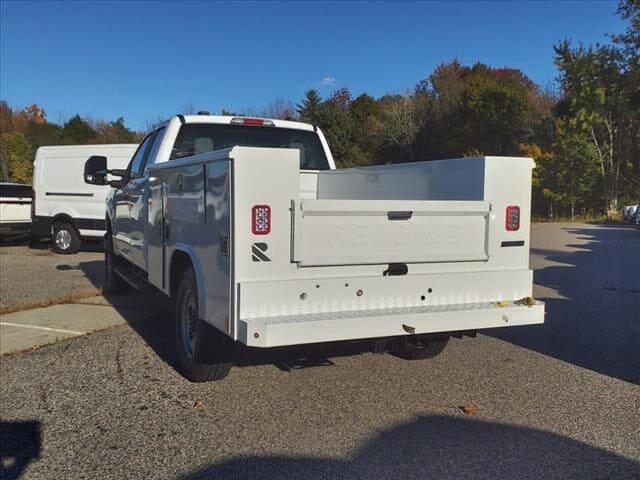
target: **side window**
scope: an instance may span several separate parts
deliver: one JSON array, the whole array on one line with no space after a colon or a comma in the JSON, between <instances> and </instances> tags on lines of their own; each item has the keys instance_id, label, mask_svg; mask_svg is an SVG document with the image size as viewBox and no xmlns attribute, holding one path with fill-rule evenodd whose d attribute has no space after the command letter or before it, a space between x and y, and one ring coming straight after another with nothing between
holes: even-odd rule
<instances>
[{"instance_id":1,"label":"side window","mask_svg":"<svg viewBox=\"0 0 640 480\"><path fill-rule=\"evenodd\" d=\"M160 127L156 132L155 138L153 141L152 145L149 150L149 153L145 162L145 166L143 167L142 171L156 158L158 151L163 139L166 132L165 127Z\"/></svg>"},{"instance_id":2,"label":"side window","mask_svg":"<svg viewBox=\"0 0 640 480\"><path fill-rule=\"evenodd\" d=\"M155 131L146 137L141 143L133 157L130 163L129 168L129 173L128 177L131 179L139 177L143 170L150 144L151 144L155 135Z\"/></svg>"}]
</instances>

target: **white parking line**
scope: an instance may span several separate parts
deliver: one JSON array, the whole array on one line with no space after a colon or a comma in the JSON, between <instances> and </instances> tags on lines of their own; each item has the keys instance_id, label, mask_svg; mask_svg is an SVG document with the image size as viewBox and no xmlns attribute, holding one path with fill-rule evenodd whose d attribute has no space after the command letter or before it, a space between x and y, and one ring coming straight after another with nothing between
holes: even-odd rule
<instances>
[{"instance_id":1,"label":"white parking line","mask_svg":"<svg viewBox=\"0 0 640 480\"><path fill-rule=\"evenodd\" d=\"M14 323L6 322L0 322L0 326L6 326L19 327L35 329L54 332L63 333L80 336L85 334L85 332L81 332L70 330L58 329L46 327L31 325L18 324Z\"/></svg>"}]
</instances>

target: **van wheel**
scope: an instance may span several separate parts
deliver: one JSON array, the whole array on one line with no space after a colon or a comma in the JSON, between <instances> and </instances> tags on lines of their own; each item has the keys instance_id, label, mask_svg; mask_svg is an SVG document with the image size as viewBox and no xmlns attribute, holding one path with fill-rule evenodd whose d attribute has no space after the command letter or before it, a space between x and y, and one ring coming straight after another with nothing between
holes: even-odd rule
<instances>
[{"instance_id":1,"label":"van wheel","mask_svg":"<svg viewBox=\"0 0 640 480\"><path fill-rule=\"evenodd\" d=\"M179 367L182 374L189 380L193 382L201 382L221 379L227 376L232 365L233 347L233 341L200 318L198 307L198 297L194 272L189 266L183 273L178 289L176 299L176 335Z\"/></svg>"},{"instance_id":2,"label":"van wheel","mask_svg":"<svg viewBox=\"0 0 640 480\"><path fill-rule=\"evenodd\" d=\"M104 238L105 260L104 267L105 265L105 280L103 289L105 293L116 294L122 294L127 293L130 289L130 285L114 272L114 267L117 261L117 258L113 249L113 242L110 233L107 233Z\"/></svg>"},{"instance_id":3,"label":"van wheel","mask_svg":"<svg viewBox=\"0 0 640 480\"><path fill-rule=\"evenodd\" d=\"M52 247L54 252L60 254L74 254L79 251L81 244L81 239L77 230L69 223L55 223L53 227Z\"/></svg>"},{"instance_id":4,"label":"van wheel","mask_svg":"<svg viewBox=\"0 0 640 480\"><path fill-rule=\"evenodd\" d=\"M407 360L420 360L432 358L442 353L449 341L449 337L445 337L441 338L435 338L419 340L416 344L408 343L406 345L394 352L398 356Z\"/></svg>"}]
</instances>

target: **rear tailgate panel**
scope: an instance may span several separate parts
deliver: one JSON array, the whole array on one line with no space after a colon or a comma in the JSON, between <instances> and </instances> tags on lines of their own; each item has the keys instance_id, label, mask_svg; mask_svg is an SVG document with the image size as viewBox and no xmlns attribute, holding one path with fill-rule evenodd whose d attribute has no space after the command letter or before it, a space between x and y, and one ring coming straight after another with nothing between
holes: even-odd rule
<instances>
[{"instance_id":1,"label":"rear tailgate panel","mask_svg":"<svg viewBox=\"0 0 640 480\"><path fill-rule=\"evenodd\" d=\"M293 202L292 260L302 267L317 266L399 263L460 262L483 262L488 260L488 235L490 212L490 203L485 201L431 201L379 200L304 200Z\"/></svg>"}]
</instances>

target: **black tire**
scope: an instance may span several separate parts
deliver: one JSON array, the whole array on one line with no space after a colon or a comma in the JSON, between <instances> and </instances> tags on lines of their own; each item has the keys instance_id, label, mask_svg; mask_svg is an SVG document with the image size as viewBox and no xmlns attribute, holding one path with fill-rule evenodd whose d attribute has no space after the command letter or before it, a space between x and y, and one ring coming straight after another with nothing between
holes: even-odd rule
<instances>
[{"instance_id":1,"label":"black tire","mask_svg":"<svg viewBox=\"0 0 640 480\"><path fill-rule=\"evenodd\" d=\"M450 337L442 337L438 338L426 339L420 340L414 344L412 343L408 343L402 348L395 353L402 358L409 360L423 360L432 358L440 354L444 350L448 343Z\"/></svg>"},{"instance_id":2,"label":"black tire","mask_svg":"<svg viewBox=\"0 0 640 480\"><path fill-rule=\"evenodd\" d=\"M103 289L104 292L110 294L123 294L129 292L130 288L130 285L118 275L114 271L114 267L117 262L117 257L113 249L113 241L110 232L107 232L104 238L105 262L104 264L105 268L105 277Z\"/></svg>"},{"instance_id":3,"label":"black tire","mask_svg":"<svg viewBox=\"0 0 640 480\"><path fill-rule=\"evenodd\" d=\"M52 249L55 253L62 254L74 254L78 252L81 246L81 239L79 233L73 225L65 222L53 224Z\"/></svg>"},{"instance_id":4,"label":"black tire","mask_svg":"<svg viewBox=\"0 0 640 480\"><path fill-rule=\"evenodd\" d=\"M224 379L228 374L232 365L234 347L233 341L200 318L198 308L198 297L195 276L192 268L188 266L183 273L177 292L175 305L176 337L178 356L178 364L181 374L192 382L203 382Z\"/></svg>"}]
</instances>

